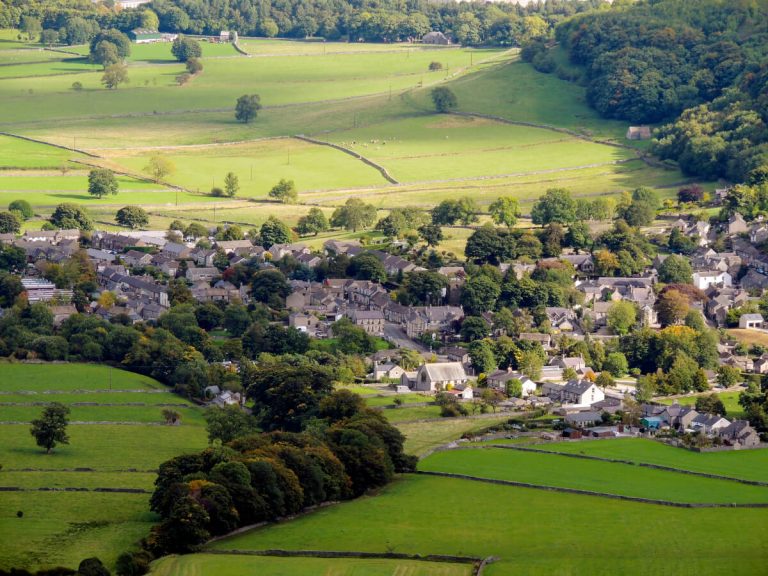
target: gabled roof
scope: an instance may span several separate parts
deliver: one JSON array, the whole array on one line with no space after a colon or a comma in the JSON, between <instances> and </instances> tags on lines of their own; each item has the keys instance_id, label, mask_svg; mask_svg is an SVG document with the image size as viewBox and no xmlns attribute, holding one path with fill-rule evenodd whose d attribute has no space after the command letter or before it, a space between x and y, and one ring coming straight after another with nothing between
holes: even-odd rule
<instances>
[{"instance_id":1,"label":"gabled roof","mask_svg":"<svg viewBox=\"0 0 768 576\"><path fill-rule=\"evenodd\" d=\"M445 363L424 364L420 369L426 371L432 381L467 380L467 375L461 362L447 362Z\"/></svg>"}]
</instances>

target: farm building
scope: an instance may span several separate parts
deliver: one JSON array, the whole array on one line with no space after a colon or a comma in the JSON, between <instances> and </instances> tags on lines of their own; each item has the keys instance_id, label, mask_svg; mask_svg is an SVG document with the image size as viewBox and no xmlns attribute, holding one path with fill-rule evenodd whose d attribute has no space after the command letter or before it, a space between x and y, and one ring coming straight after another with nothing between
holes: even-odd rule
<instances>
[{"instance_id":1,"label":"farm building","mask_svg":"<svg viewBox=\"0 0 768 576\"><path fill-rule=\"evenodd\" d=\"M422 41L424 44L443 45L449 45L450 41L442 32L438 31L432 31L423 36Z\"/></svg>"},{"instance_id":2,"label":"farm building","mask_svg":"<svg viewBox=\"0 0 768 576\"><path fill-rule=\"evenodd\" d=\"M176 34L172 34L162 33L156 30L139 29L135 29L129 32L129 36L134 43L138 44L164 42L169 42L175 40L177 36Z\"/></svg>"},{"instance_id":3,"label":"farm building","mask_svg":"<svg viewBox=\"0 0 768 576\"><path fill-rule=\"evenodd\" d=\"M651 138L651 131L649 126L630 126L627 131L626 138L630 140L647 140Z\"/></svg>"}]
</instances>

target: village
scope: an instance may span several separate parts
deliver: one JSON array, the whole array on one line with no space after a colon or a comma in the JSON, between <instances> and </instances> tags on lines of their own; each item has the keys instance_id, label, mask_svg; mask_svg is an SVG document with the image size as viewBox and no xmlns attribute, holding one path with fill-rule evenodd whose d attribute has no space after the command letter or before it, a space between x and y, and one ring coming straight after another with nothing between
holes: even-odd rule
<instances>
[{"instance_id":1,"label":"village","mask_svg":"<svg viewBox=\"0 0 768 576\"><path fill-rule=\"evenodd\" d=\"M57 287L43 272L48 264L62 264L83 250L96 273L98 288L83 311L113 322L156 322L173 304L170 283L185 285L196 303L251 304L249 285L232 280L232 270L241 265L268 271L289 260L294 270L304 271L288 279L289 291L278 323L316 339L333 338L333 325L344 318L370 336L384 340L391 347L369 355L369 383L387 386L394 393L420 393L431 404L436 396L460 404L477 405L481 395L494 410L517 412L535 410L552 414L563 436L572 438L618 436L627 434L664 435L696 435L698 446L750 448L760 445L760 435L748 422L674 403L667 405L637 391L639 371L629 371L627 367L593 369L582 354L571 353L577 343L599 344L613 351L620 334L610 317L617 303L631 304L636 313L631 324L657 331L661 329L658 310L659 272L668 256L659 254L642 274L627 276L597 276L594 254L570 250L534 263L524 259L498 265L499 276L527 279L538 267L569 266L580 303L572 306L543 306L534 317L521 307L513 312L514 334L489 309L479 314L465 313L463 293L468 275L463 265L443 265L432 272L408 259L409 251L396 248L387 251L355 241L327 240L319 253L300 243L258 246L248 239L198 241L162 231L113 233L97 231L84 238L79 230L27 231L21 238L3 234L0 241L24 251L28 265L20 279L29 302L50 304L56 326L78 312L71 289ZM667 233L685 237L695 247L688 257L694 295L689 308L712 330L731 326L768 335L756 303L768 283L768 258L756 247L768 238L768 225L760 220L748 224L737 212L720 226L693 219L671 219ZM727 336L717 343L717 365L732 368L725 383L721 369L702 371L707 379L695 392L744 389L747 376L768 374L768 354L760 345L749 348ZM537 352L541 360L517 366L482 363L474 357L472 340L492 342L511 336L525 350ZM378 260L388 280L384 282L345 277L312 279L314 269L336 258L353 259L362 255ZM393 290L412 274L436 273L444 282L419 305L399 303ZM205 390L219 404L238 404L245 398L214 386ZM401 366L402 348L417 354L419 363ZM480 333L467 338L465 318L479 324ZM728 244L730 249L718 252L713 247Z\"/></svg>"}]
</instances>

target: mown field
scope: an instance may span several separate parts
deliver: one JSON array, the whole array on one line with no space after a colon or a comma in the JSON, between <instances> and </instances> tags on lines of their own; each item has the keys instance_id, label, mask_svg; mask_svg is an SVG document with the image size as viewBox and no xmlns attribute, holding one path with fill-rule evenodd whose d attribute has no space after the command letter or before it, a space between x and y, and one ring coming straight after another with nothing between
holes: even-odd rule
<instances>
[{"instance_id":1,"label":"mown field","mask_svg":"<svg viewBox=\"0 0 768 576\"><path fill-rule=\"evenodd\" d=\"M306 549L459 554L500 557L498 562L489 566L485 573L493 576L523 574L605 575L656 572L663 574L755 574L762 571L768 552L763 544L768 532L765 509L682 509L488 484L466 480L415 476L408 476L395 482L379 494L317 511L304 517L216 542L211 548L222 550ZM710 526L718 525L717 536L713 538Z\"/></svg>"},{"instance_id":2,"label":"mown field","mask_svg":"<svg viewBox=\"0 0 768 576\"><path fill-rule=\"evenodd\" d=\"M0 364L0 487L19 487L22 491L0 491L0 532L5 536L0 551L0 568L23 567L33 569L56 565L76 566L83 558L96 555L110 566L117 556L146 534L157 519L149 510L148 502L158 464L180 453L199 450L208 444L201 410L150 378L103 366L76 364ZM60 402L71 407L68 445L59 445L50 456L35 444L27 423L40 415L45 404L52 401ZM176 410L183 417L181 426L165 426L161 412L165 408ZM98 491L105 488L134 489L142 493L110 493Z\"/></svg>"}]
</instances>

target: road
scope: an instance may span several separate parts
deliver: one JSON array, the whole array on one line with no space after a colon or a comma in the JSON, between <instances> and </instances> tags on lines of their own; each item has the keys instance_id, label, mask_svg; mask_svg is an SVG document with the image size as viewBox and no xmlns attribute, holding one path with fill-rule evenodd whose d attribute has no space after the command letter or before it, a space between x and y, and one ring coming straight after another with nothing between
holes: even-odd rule
<instances>
[{"instance_id":1,"label":"road","mask_svg":"<svg viewBox=\"0 0 768 576\"><path fill-rule=\"evenodd\" d=\"M429 348L418 342L411 340L406 334L403 328L396 324L392 323L385 323L384 328L384 338L398 348L405 348L414 350L420 353L429 352Z\"/></svg>"}]
</instances>

